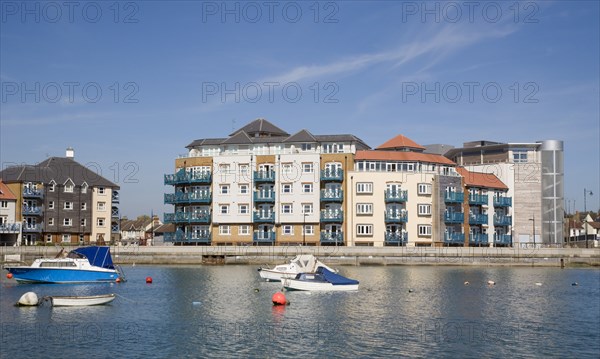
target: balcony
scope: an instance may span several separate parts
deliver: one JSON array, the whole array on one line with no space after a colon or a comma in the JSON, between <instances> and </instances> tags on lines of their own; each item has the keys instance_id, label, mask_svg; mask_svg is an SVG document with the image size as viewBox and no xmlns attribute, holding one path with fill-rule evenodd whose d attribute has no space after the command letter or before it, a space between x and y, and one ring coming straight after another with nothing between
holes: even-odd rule
<instances>
[{"instance_id":1,"label":"balcony","mask_svg":"<svg viewBox=\"0 0 600 359\"><path fill-rule=\"evenodd\" d=\"M469 217L469 224L472 225L486 225L488 222L488 215L484 214L471 214Z\"/></svg>"},{"instance_id":2,"label":"balcony","mask_svg":"<svg viewBox=\"0 0 600 359\"><path fill-rule=\"evenodd\" d=\"M275 232L271 232L255 231L253 235L253 242L256 243L263 243L274 244L274 243L276 239L276 234Z\"/></svg>"},{"instance_id":3,"label":"balcony","mask_svg":"<svg viewBox=\"0 0 600 359\"><path fill-rule=\"evenodd\" d=\"M321 190L321 197L320 195L321 202L343 202L343 191L341 190Z\"/></svg>"},{"instance_id":4,"label":"balcony","mask_svg":"<svg viewBox=\"0 0 600 359\"><path fill-rule=\"evenodd\" d=\"M320 240L321 244L338 245L343 245L344 243L344 239L343 232L335 232L321 231L320 236Z\"/></svg>"},{"instance_id":5,"label":"balcony","mask_svg":"<svg viewBox=\"0 0 600 359\"><path fill-rule=\"evenodd\" d=\"M487 205L488 203L488 197L487 195L475 194L469 194L469 204L474 205Z\"/></svg>"},{"instance_id":6,"label":"balcony","mask_svg":"<svg viewBox=\"0 0 600 359\"><path fill-rule=\"evenodd\" d=\"M465 237L463 233L458 233L454 232L452 233L445 233L444 238L444 243L449 244L464 244Z\"/></svg>"},{"instance_id":7,"label":"balcony","mask_svg":"<svg viewBox=\"0 0 600 359\"><path fill-rule=\"evenodd\" d=\"M164 238L163 236L165 242L190 243L194 243L195 244L199 243L204 244L210 244L212 239L211 232L189 233L185 233L182 231L172 232L164 233Z\"/></svg>"},{"instance_id":8,"label":"balcony","mask_svg":"<svg viewBox=\"0 0 600 359\"><path fill-rule=\"evenodd\" d=\"M407 200L408 195L408 191L404 190L386 190L385 193L385 202L388 203L393 203L406 202Z\"/></svg>"},{"instance_id":9,"label":"balcony","mask_svg":"<svg viewBox=\"0 0 600 359\"><path fill-rule=\"evenodd\" d=\"M402 233L390 232L386 232L385 235L384 240L384 244L387 246L401 246L406 245L408 238L408 236L406 232Z\"/></svg>"},{"instance_id":10,"label":"balcony","mask_svg":"<svg viewBox=\"0 0 600 359\"><path fill-rule=\"evenodd\" d=\"M253 177L255 183L270 183L275 182L275 171L254 171Z\"/></svg>"},{"instance_id":11,"label":"balcony","mask_svg":"<svg viewBox=\"0 0 600 359\"><path fill-rule=\"evenodd\" d=\"M341 210L322 210L320 216L320 221L324 223L339 223L343 222L343 211Z\"/></svg>"},{"instance_id":12,"label":"balcony","mask_svg":"<svg viewBox=\"0 0 600 359\"><path fill-rule=\"evenodd\" d=\"M119 208L115 207L112 207L111 212L111 217L116 218L120 217L119 216Z\"/></svg>"},{"instance_id":13,"label":"balcony","mask_svg":"<svg viewBox=\"0 0 600 359\"><path fill-rule=\"evenodd\" d=\"M37 233L42 232L42 225L40 224L34 224L36 225L30 224L24 224L22 228L22 232L24 233L29 232L33 232Z\"/></svg>"},{"instance_id":14,"label":"balcony","mask_svg":"<svg viewBox=\"0 0 600 359\"><path fill-rule=\"evenodd\" d=\"M445 193L444 201L447 203L463 203L464 199L464 192L459 192L449 191Z\"/></svg>"},{"instance_id":15,"label":"balcony","mask_svg":"<svg viewBox=\"0 0 600 359\"><path fill-rule=\"evenodd\" d=\"M167 204L192 203L209 203L212 201L212 197L211 192L207 191L203 191L199 192L193 192L189 193L179 192L174 193L164 194L164 203Z\"/></svg>"},{"instance_id":16,"label":"balcony","mask_svg":"<svg viewBox=\"0 0 600 359\"><path fill-rule=\"evenodd\" d=\"M464 223L464 213L460 212L446 212L444 216L444 222L447 223Z\"/></svg>"},{"instance_id":17,"label":"balcony","mask_svg":"<svg viewBox=\"0 0 600 359\"><path fill-rule=\"evenodd\" d=\"M324 169L326 170L321 170L321 181L334 182L342 182L344 177L344 174L342 169Z\"/></svg>"},{"instance_id":18,"label":"balcony","mask_svg":"<svg viewBox=\"0 0 600 359\"><path fill-rule=\"evenodd\" d=\"M21 230L21 224L19 223L4 223L0 225L0 233L19 233Z\"/></svg>"},{"instance_id":19,"label":"balcony","mask_svg":"<svg viewBox=\"0 0 600 359\"><path fill-rule=\"evenodd\" d=\"M211 223L211 216L210 212L177 212L175 213L164 213L164 222L167 223Z\"/></svg>"},{"instance_id":20,"label":"balcony","mask_svg":"<svg viewBox=\"0 0 600 359\"><path fill-rule=\"evenodd\" d=\"M42 215L42 211L41 207L33 206L24 206L22 212L23 215L28 216L38 216Z\"/></svg>"},{"instance_id":21,"label":"balcony","mask_svg":"<svg viewBox=\"0 0 600 359\"><path fill-rule=\"evenodd\" d=\"M39 190L36 190L24 188L22 194L23 198L42 198L43 196L43 192Z\"/></svg>"},{"instance_id":22,"label":"balcony","mask_svg":"<svg viewBox=\"0 0 600 359\"><path fill-rule=\"evenodd\" d=\"M497 245L504 245L509 246L512 244L512 240L511 235L507 234L495 234L494 237L494 243Z\"/></svg>"},{"instance_id":23,"label":"balcony","mask_svg":"<svg viewBox=\"0 0 600 359\"><path fill-rule=\"evenodd\" d=\"M494 215L494 226L510 226L512 223L512 216L500 215Z\"/></svg>"},{"instance_id":24,"label":"balcony","mask_svg":"<svg viewBox=\"0 0 600 359\"><path fill-rule=\"evenodd\" d=\"M164 184L167 185L190 184L202 184L200 183L209 184L212 180L212 176L211 172L199 172L201 173L188 172L182 169L175 174L164 174Z\"/></svg>"},{"instance_id":25,"label":"balcony","mask_svg":"<svg viewBox=\"0 0 600 359\"><path fill-rule=\"evenodd\" d=\"M114 190L113 190L112 194L112 198L111 199L112 203L119 203L119 192Z\"/></svg>"},{"instance_id":26,"label":"balcony","mask_svg":"<svg viewBox=\"0 0 600 359\"><path fill-rule=\"evenodd\" d=\"M511 207L512 205L512 198L510 197L494 197L493 200L493 205L496 207Z\"/></svg>"},{"instance_id":27,"label":"balcony","mask_svg":"<svg viewBox=\"0 0 600 359\"><path fill-rule=\"evenodd\" d=\"M120 231L120 225L118 223L115 223L111 224L111 232L114 233L119 233Z\"/></svg>"},{"instance_id":28,"label":"balcony","mask_svg":"<svg viewBox=\"0 0 600 359\"><path fill-rule=\"evenodd\" d=\"M488 236L487 234L479 233L473 233L469 235L469 244L472 245L487 245L488 241Z\"/></svg>"},{"instance_id":29,"label":"balcony","mask_svg":"<svg viewBox=\"0 0 600 359\"><path fill-rule=\"evenodd\" d=\"M257 203L274 203L275 201L275 192L273 191L259 191L254 193L254 201Z\"/></svg>"},{"instance_id":30,"label":"balcony","mask_svg":"<svg viewBox=\"0 0 600 359\"><path fill-rule=\"evenodd\" d=\"M253 219L255 223L274 223L275 221L275 213L271 211L257 211L259 212L254 212Z\"/></svg>"},{"instance_id":31,"label":"balcony","mask_svg":"<svg viewBox=\"0 0 600 359\"><path fill-rule=\"evenodd\" d=\"M388 211L386 212L385 213L385 223L393 224L394 223L406 223L407 221L407 214L404 210L404 212L400 211Z\"/></svg>"}]
</instances>

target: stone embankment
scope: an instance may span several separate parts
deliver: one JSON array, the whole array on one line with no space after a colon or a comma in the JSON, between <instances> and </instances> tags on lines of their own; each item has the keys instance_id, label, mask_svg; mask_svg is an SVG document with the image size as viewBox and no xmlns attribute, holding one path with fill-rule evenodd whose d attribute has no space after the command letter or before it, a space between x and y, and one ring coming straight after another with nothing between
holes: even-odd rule
<instances>
[{"instance_id":1,"label":"stone embankment","mask_svg":"<svg viewBox=\"0 0 600 359\"><path fill-rule=\"evenodd\" d=\"M298 254L313 254L329 264L336 265L454 265L477 266L518 266L573 267L588 266L600 268L600 249L570 248L498 248L418 247L318 247L284 246L271 247L263 246L115 246L110 248L114 262L120 264L172 265L207 264L254 264L261 265L281 263ZM19 261L30 264L35 258L56 256L61 247L31 246L33 247L0 247L0 261L6 262Z\"/></svg>"}]
</instances>

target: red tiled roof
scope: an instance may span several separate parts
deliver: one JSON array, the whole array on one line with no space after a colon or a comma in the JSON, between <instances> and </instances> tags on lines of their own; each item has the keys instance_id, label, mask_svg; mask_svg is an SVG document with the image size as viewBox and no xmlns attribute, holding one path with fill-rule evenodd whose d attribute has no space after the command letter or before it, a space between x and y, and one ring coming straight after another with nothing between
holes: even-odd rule
<instances>
[{"instance_id":1,"label":"red tiled roof","mask_svg":"<svg viewBox=\"0 0 600 359\"><path fill-rule=\"evenodd\" d=\"M426 148L418 144L412 140L402 135L397 135L397 136L387 141L378 147L376 149L382 149L405 148L410 148L424 150Z\"/></svg>"},{"instance_id":2,"label":"red tiled roof","mask_svg":"<svg viewBox=\"0 0 600 359\"><path fill-rule=\"evenodd\" d=\"M356 151L355 160L367 160L390 161L411 161L433 163L452 165L456 165L454 162L443 156L434 154L428 154L417 152L407 152L385 151L371 150L369 151L366 150L362 151Z\"/></svg>"},{"instance_id":3,"label":"red tiled roof","mask_svg":"<svg viewBox=\"0 0 600 359\"><path fill-rule=\"evenodd\" d=\"M507 190L508 188L505 184L492 173L487 173L473 172L461 167L457 167L456 170L464 179L467 187L479 187L500 189Z\"/></svg>"},{"instance_id":4,"label":"red tiled roof","mask_svg":"<svg viewBox=\"0 0 600 359\"><path fill-rule=\"evenodd\" d=\"M5 200L14 200L18 199L16 197L8 187L8 186L1 181L0 182L0 199Z\"/></svg>"}]
</instances>

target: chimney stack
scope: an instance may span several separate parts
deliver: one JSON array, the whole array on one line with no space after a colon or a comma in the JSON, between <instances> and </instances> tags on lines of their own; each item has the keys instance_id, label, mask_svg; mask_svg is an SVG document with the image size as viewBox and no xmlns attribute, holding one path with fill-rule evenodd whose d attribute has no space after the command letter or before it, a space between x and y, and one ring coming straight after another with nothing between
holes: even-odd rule
<instances>
[{"instance_id":1,"label":"chimney stack","mask_svg":"<svg viewBox=\"0 0 600 359\"><path fill-rule=\"evenodd\" d=\"M74 157L74 149L72 147L68 147L66 150L66 157L69 158L73 159Z\"/></svg>"}]
</instances>

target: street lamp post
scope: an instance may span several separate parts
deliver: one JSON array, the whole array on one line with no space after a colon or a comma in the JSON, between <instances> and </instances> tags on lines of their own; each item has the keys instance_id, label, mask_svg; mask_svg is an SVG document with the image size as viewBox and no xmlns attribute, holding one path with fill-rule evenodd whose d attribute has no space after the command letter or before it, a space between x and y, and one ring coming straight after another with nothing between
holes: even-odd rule
<instances>
[{"instance_id":1,"label":"street lamp post","mask_svg":"<svg viewBox=\"0 0 600 359\"><path fill-rule=\"evenodd\" d=\"M535 237L536 237L535 232L535 215L532 216L534 217L528 220L533 221L533 227L532 225L533 231L533 241L534 247L536 246Z\"/></svg>"},{"instance_id":2,"label":"street lamp post","mask_svg":"<svg viewBox=\"0 0 600 359\"><path fill-rule=\"evenodd\" d=\"M586 217L587 218L586 196L587 195L589 194L591 196L593 195L592 191L584 188L584 221ZM584 222L584 228L585 236L586 248L590 248L588 246L588 239L587 226L587 222L588 221Z\"/></svg>"}]
</instances>

